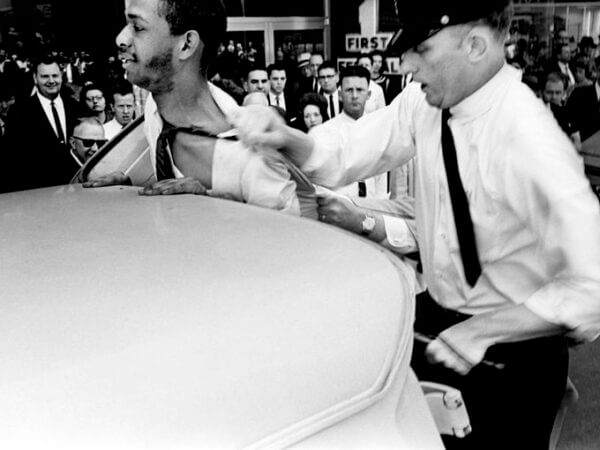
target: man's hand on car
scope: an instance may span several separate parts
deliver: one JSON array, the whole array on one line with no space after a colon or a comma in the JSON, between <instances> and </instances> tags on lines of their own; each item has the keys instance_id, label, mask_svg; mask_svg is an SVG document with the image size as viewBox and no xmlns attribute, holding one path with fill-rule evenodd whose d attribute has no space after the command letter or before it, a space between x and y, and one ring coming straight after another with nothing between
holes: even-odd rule
<instances>
[{"instance_id":1,"label":"man's hand on car","mask_svg":"<svg viewBox=\"0 0 600 450\"><path fill-rule=\"evenodd\" d=\"M112 173L93 179L87 181L83 183L83 188L92 188L108 186L123 185L131 185L131 181L129 177L122 172L112 172Z\"/></svg>"},{"instance_id":2,"label":"man's hand on car","mask_svg":"<svg viewBox=\"0 0 600 450\"><path fill-rule=\"evenodd\" d=\"M358 234L362 232L362 215L361 210L357 207L346 197L330 192L322 191L317 194L318 212L320 221L340 227Z\"/></svg>"},{"instance_id":3,"label":"man's hand on car","mask_svg":"<svg viewBox=\"0 0 600 450\"><path fill-rule=\"evenodd\" d=\"M183 177L185 178L163 180L155 183L140 190L139 194L144 196L165 195L186 194L205 195L207 194L207 190L198 179L190 177Z\"/></svg>"}]
</instances>

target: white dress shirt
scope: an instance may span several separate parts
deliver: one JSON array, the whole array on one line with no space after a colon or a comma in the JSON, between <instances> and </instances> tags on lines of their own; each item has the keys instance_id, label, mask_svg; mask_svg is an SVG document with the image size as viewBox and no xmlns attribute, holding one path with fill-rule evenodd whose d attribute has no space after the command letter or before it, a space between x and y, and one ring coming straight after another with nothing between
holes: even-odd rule
<instances>
[{"instance_id":1,"label":"white dress shirt","mask_svg":"<svg viewBox=\"0 0 600 450\"><path fill-rule=\"evenodd\" d=\"M284 93L278 94L276 94L271 91L269 91L268 96L269 101L269 105L273 106L277 106L281 108L286 111L287 111L287 107L286 106ZM279 97L279 104L277 104L277 97Z\"/></svg>"},{"instance_id":2,"label":"white dress shirt","mask_svg":"<svg viewBox=\"0 0 600 450\"><path fill-rule=\"evenodd\" d=\"M458 165L470 207L482 273L473 289L465 280L444 168L441 145L441 110L428 105L418 83L412 83L387 107L363 117L345 134L313 132L315 147L303 169L314 182L330 187L340 186L387 171L408 161L416 152L415 211L417 234L426 284L432 295L441 305L469 314L478 314L521 303L547 321L567 327L575 337L591 340L600 334L600 208L584 174L582 161L544 104L520 80L520 72L506 64L491 80L473 94L451 109L450 127L456 144ZM368 145L371 152L363 152Z\"/></svg>"},{"instance_id":3,"label":"white dress shirt","mask_svg":"<svg viewBox=\"0 0 600 450\"><path fill-rule=\"evenodd\" d=\"M66 119L66 115L63 101L59 95L53 100L51 100L43 96L36 91L35 95L36 95L39 100L47 118L53 129L57 137L59 136L58 132L58 128L53 116L51 102L53 101L59 117L61 122L60 126L61 126L63 132L63 136L67 139Z\"/></svg>"},{"instance_id":4,"label":"white dress shirt","mask_svg":"<svg viewBox=\"0 0 600 450\"><path fill-rule=\"evenodd\" d=\"M123 128L123 124L122 126L114 117L112 120L103 124L105 136L105 139L110 140L114 138Z\"/></svg>"},{"instance_id":5,"label":"white dress shirt","mask_svg":"<svg viewBox=\"0 0 600 450\"><path fill-rule=\"evenodd\" d=\"M386 105L384 92L382 88L377 83L370 79L369 86L370 96L366 103L365 108L364 114L367 114L379 109L384 108Z\"/></svg>"},{"instance_id":6,"label":"white dress shirt","mask_svg":"<svg viewBox=\"0 0 600 450\"><path fill-rule=\"evenodd\" d=\"M292 181L287 166L281 162L281 156L276 150L263 148L254 150L245 147L241 142L224 139L217 139L214 151L212 173L212 187L210 194L214 196L231 198L235 200L273 209L294 215L301 215L301 210L299 200L296 194L296 183ZM146 101L145 110L144 131L150 147L150 160L156 175L156 143L162 129L163 123L156 104L150 94ZM234 112L240 106L227 94L209 82L210 92L216 103L226 116ZM173 164L173 170L176 178L182 178L184 174ZM226 131L221 137L231 133Z\"/></svg>"},{"instance_id":7,"label":"white dress shirt","mask_svg":"<svg viewBox=\"0 0 600 450\"><path fill-rule=\"evenodd\" d=\"M386 172L364 180L366 188L366 198L385 199L389 198L388 187L388 177ZM348 129L356 120L347 114L342 110L340 114L318 126L322 129L321 132L324 133L331 131L335 133L347 133ZM351 183L351 184L335 189L336 193L344 195L351 198L359 198L359 188L358 183ZM368 147L363 150L368 153Z\"/></svg>"}]
</instances>

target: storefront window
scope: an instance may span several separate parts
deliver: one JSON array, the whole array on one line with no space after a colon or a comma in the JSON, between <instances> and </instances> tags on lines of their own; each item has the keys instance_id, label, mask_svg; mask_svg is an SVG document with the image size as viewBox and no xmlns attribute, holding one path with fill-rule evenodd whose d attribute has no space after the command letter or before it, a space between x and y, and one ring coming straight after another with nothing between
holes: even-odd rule
<instances>
[{"instance_id":1,"label":"storefront window","mask_svg":"<svg viewBox=\"0 0 600 450\"><path fill-rule=\"evenodd\" d=\"M324 0L303 0L300 2L289 2L278 0L225 0L225 4L227 11L229 17L283 17L296 16L315 17L324 15Z\"/></svg>"}]
</instances>

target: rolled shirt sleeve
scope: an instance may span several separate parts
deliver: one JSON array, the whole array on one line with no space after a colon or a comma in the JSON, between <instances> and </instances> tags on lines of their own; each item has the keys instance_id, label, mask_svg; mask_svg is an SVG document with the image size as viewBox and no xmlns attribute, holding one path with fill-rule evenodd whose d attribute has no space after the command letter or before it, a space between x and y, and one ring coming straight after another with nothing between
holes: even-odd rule
<instances>
[{"instance_id":1,"label":"rolled shirt sleeve","mask_svg":"<svg viewBox=\"0 0 600 450\"><path fill-rule=\"evenodd\" d=\"M513 149L502 168L503 191L508 193L507 199L510 206L521 219L530 226L538 237L538 252L539 262L551 276L523 303L526 307L547 321L566 327L576 339L593 340L600 334L600 210L597 198L593 194L583 172L582 161L563 134L522 132L516 128L515 138L511 143Z\"/></svg>"}]
</instances>

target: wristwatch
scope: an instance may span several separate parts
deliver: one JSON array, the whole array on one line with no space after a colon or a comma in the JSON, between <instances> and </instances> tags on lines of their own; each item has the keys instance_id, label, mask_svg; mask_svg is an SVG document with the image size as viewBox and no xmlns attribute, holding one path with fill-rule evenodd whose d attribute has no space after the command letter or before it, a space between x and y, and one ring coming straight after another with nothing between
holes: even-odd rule
<instances>
[{"instance_id":1,"label":"wristwatch","mask_svg":"<svg viewBox=\"0 0 600 450\"><path fill-rule=\"evenodd\" d=\"M366 213L364 218L362 222L362 235L364 236L368 236L374 231L376 224L375 217L370 214Z\"/></svg>"}]
</instances>

